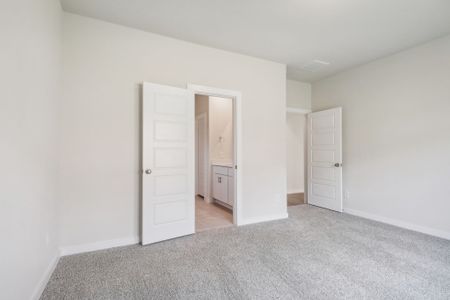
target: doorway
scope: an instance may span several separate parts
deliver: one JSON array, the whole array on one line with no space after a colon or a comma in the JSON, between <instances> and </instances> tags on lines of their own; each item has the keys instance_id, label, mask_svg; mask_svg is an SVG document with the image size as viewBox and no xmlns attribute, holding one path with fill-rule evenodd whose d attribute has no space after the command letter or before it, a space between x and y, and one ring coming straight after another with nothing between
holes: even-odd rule
<instances>
[{"instance_id":1,"label":"doorway","mask_svg":"<svg viewBox=\"0 0 450 300\"><path fill-rule=\"evenodd\" d=\"M301 205L306 203L305 195L306 161L306 115L308 111L297 109L288 109L286 114L287 134L286 133L287 141L287 151L286 155L287 159L287 206Z\"/></svg>"},{"instance_id":2,"label":"doorway","mask_svg":"<svg viewBox=\"0 0 450 300\"><path fill-rule=\"evenodd\" d=\"M338 107L317 112L296 108L287 108L287 179L288 185L287 206L293 206L308 203L308 204L340 212L343 212L342 177L342 108Z\"/></svg>"},{"instance_id":3,"label":"doorway","mask_svg":"<svg viewBox=\"0 0 450 300\"><path fill-rule=\"evenodd\" d=\"M195 231L200 232L208 230L233 226L233 218L235 191L234 187L235 161L234 145L235 141L234 134L234 102L233 98L212 96L199 94L195 94L195 180L196 184L195 195Z\"/></svg>"}]
</instances>

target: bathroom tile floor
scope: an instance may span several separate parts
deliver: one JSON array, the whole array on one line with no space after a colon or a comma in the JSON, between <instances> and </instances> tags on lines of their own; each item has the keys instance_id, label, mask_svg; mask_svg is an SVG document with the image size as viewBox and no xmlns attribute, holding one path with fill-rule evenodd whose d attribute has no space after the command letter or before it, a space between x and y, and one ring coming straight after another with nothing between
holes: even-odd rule
<instances>
[{"instance_id":1,"label":"bathroom tile floor","mask_svg":"<svg viewBox=\"0 0 450 300\"><path fill-rule=\"evenodd\" d=\"M200 196L196 196L196 232L199 232L211 229L222 228L226 227L233 226L233 218L232 211L226 208L214 203L208 203Z\"/></svg>"}]
</instances>

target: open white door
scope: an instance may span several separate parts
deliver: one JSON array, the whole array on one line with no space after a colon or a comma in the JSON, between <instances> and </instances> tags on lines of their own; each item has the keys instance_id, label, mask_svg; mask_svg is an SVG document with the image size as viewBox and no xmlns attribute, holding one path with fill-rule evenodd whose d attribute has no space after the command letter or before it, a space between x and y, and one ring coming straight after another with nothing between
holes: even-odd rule
<instances>
[{"instance_id":1,"label":"open white door","mask_svg":"<svg viewBox=\"0 0 450 300\"><path fill-rule=\"evenodd\" d=\"M194 94L189 90L149 83L143 83L142 123L142 213L142 237L141 241L143 245L195 233L195 173L194 132L195 128L194 109Z\"/></svg>"},{"instance_id":2,"label":"open white door","mask_svg":"<svg viewBox=\"0 0 450 300\"><path fill-rule=\"evenodd\" d=\"M308 113L308 157L307 161L308 203L317 206L337 211L342 212L342 115L342 108L335 108L318 112Z\"/></svg>"}]
</instances>

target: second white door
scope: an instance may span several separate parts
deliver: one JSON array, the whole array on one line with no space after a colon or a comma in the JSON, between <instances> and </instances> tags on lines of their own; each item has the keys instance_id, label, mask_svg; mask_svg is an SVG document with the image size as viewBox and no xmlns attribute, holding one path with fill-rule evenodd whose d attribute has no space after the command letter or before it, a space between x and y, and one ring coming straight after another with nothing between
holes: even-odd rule
<instances>
[{"instance_id":1,"label":"second white door","mask_svg":"<svg viewBox=\"0 0 450 300\"><path fill-rule=\"evenodd\" d=\"M307 144L308 148L307 171L308 193L308 203L313 205L341 212L343 207L342 200L342 108L335 108L318 112L308 113L308 131Z\"/></svg>"}]
</instances>

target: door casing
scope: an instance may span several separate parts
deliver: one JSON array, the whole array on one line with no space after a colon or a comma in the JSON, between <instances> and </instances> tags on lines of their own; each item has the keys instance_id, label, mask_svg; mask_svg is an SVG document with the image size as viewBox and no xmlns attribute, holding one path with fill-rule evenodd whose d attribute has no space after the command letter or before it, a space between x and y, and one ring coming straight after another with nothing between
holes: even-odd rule
<instances>
[{"instance_id":1,"label":"door casing","mask_svg":"<svg viewBox=\"0 0 450 300\"><path fill-rule=\"evenodd\" d=\"M195 135L196 143L196 194L199 194L204 197L205 200L209 200L208 181L209 172L208 171L208 166L209 156L208 151L209 147L208 145L209 141L208 136L208 125L206 113L200 113L196 118L196 137ZM200 170L200 160L203 164L203 178L200 178L199 174ZM200 126L203 126L204 132L203 136L200 136L199 130ZM203 186L203 190L201 192L199 188L200 184L204 185ZM203 147L199 146L201 145L200 141L203 140ZM199 155L201 151L203 155Z\"/></svg>"}]
</instances>

